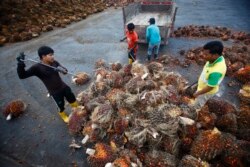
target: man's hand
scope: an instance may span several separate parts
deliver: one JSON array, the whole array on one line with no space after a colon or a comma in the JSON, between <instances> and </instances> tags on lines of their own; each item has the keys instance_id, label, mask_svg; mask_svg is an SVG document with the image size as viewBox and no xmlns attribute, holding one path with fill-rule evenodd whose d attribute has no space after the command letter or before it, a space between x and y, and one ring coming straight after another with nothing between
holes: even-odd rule
<instances>
[{"instance_id":1,"label":"man's hand","mask_svg":"<svg viewBox=\"0 0 250 167\"><path fill-rule=\"evenodd\" d=\"M193 97L196 98L199 96L207 93L213 89L213 87L207 86L201 90L198 91L193 94Z\"/></svg>"},{"instance_id":2,"label":"man's hand","mask_svg":"<svg viewBox=\"0 0 250 167\"><path fill-rule=\"evenodd\" d=\"M193 98L197 98L199 95L196 91L192 96Z\"/></svg>"},{"instance_id":3,"label":"man's hand","mask_svg":"<svg viewBox=\"0 0 250 167\"><path fill-rule=\"evenodd\" d=\"M65 75L66 73L67 75L68 71L67 69L60 66L59 65L56 69L56 71L57 71Z\"/></svg>"},{"instance_id":4,"label":"man's hand","mask_svg":"<svg viewBox=\"0 0 250 167\"><path fill-rule=\"evenodd\" d=\"M20 52L17 58L15 59L17 60L19 64L24 64L25 56L24 52Z\"/></svg>"},{"instance_id":5,"label":"man's hand","mask_svg":"<svg viewBox=\"0 0 250 167\"><path fill-rule=\"evenodd\" d=\"M67 69L64 69L62 73L65 75L69 72L68 71Z\"/></svg>"},{"instance_id":6,"label":"man's hand","mask_svg":"<svg viewBox=\"0 0 250 167\"><path fill-rule=\"evenodd\" d=\"M125 38L120 39L120 42L123 42L126 38L127 40L127 37L123 37Z\"/></svg>"}]
</instances>

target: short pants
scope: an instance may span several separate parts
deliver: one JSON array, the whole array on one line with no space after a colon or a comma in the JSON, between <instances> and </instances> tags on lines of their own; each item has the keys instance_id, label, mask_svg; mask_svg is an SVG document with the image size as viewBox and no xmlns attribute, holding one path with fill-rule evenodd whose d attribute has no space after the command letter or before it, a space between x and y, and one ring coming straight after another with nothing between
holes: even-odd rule
<instances>
[{"instance_id":1,"label":"short pants","mask_svg":"<svg viewBox=\"0 0 250 167\"><path fill-rule=\"evenodd\" d=\"M150 55L153 55L151 54L158 55L159 50L160 46L160 43L156 44L153 44L155 45L149 44L148 47L148 52L147 50L148 55L152 56Z\"/></svg>"}]
</instances>

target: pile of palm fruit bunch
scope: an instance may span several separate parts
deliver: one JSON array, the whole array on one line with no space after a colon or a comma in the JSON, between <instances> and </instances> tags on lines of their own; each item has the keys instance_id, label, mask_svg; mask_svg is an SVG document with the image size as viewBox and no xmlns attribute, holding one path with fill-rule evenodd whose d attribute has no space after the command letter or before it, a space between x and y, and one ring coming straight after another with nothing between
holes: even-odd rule
<instances>
[{"instance_id":1,"label":"pile of palm fruit bunch","mask_svg":"<svg viewBox=\"0 0 250 167\"><path fill-rule=\"evenodd\" d=\"M26 41L39 36L44 32L51 31L57 27L64 28L73 22L77 22L84 19L89 15L100 12L109 7L115 6L123 6L128 4L134 2L134 0L41 0L37 1L27 0L0 0L0 47L7 43L12 43L22 41Z\"/></svg>"},{"instance_id":2,"label":"pile of palm fruit bunch","mask_svg":"<svg viewBox=\"0 0 250 167\"><path fill-rule=\"evenodd\" d=\"M238 71L234 72L232 76L236 78L241 84L241 89L239 91L238 95L240 99L240 107L242 111L244 111L245 114L248 114L250 111L250 79L250 66L249 64L244 67L240 68Z\"/></svg>"},{"instance_id":3,"label":"pile of palm fruit bunch","mask_svg":"<svg viewBox=\"0 0 250 167\"><path fill-rule=\"evenodd\" d=\"M219 38L225 41L232 39L237 42L241 41L242 42L246 45L250 45L250 34L241 31L239 32L235 32L230 29L226 27L221 27L219 26L215 27L200 25L202 26L192 25L187 25L189 26L180 27L176 30L175 30L171 36L174 37L186 37L205 38L203 37L210 38Z\"/></svg>"},{"instance_id":4,"label":"pile of palm fruit bunch","mask_svg":"<svg viewBox=\"0 0 250 167\"><path fill-rule=\"evenodd\" d=\"M108 7L113 6L115 7L127 5L130 3L132 3L140 0L104 0L104 1L107 7L108 5Z\"/></svg>"},{"instance_id":5,"label":"pile of palm fruit bunch","mask_svg":"<svg viewBox=\"0 0 250 167\"><path fill-rule=\"evenodd\" d=\"M43 32L51 31L56 27L64 28L70 23L79 21L86 18L88 15L99 12L103 11L107 6L104 1L98 0L94 0L90 1L84 0L81 1L75 0L66 1L62 0L42 0L38 1L26 0L0 0L0 46L6 44L4 43L9 43L29 40L33 38L37 37Z\"/></svg>"},{"instance_id":6,"label":"pile of palm fruit bunch","mask_svg":"<svg viewBox=\"0 0 250 167\"><path fill-rule=\"evenodd\" d=\"M188 25L183 27L178 27L178 29L173 32L172 37L207 37L225 38L226 39L230 38L231 32L231 30L225 27L213 27L206 25L208 26L200 25L202 26L192 25Z\"/></svg>"},{"instance_id":7,"label":"pile of palm fruit bunch","mask_svg":"<svg viewBox=\"0 0 250 167\"><path fill-rule=\"evenodd\" d=\"M240 108L239 112L234 106L227 102L219 99L211 99L198 112L191 106L192 99L183 93L188 83L180 74L166 71L161 63L157 62L151 62L145 65L136 62L131 65L122 65L119 63L115 63L108 65L102 60L98 60L95 65L95 78L88 88L77 95L77 99L80 105L70 116L69 125L69 131L73 134L83 136L82 143L88 155L87 159L89 166L94 167L111 166L127 167L134 166L143 167L188 166L207 166L211 165L220 166L241 166L249 163L249 132L250 128L248 119L250 120L249 108Z\"/></svg>"},{"instance_id":8,"label":"pile of palm fruit bunch","mask_svg":"<svg viewBox=\"0 0 250 167\"><path fill-rule=\"evenodd\" d=\"M17 100L13 100L7 104L6 105L3 110L3 114L6 118L6 120L11 120L12 118L19 117L26 109L27 105L22 100L18 99Z\"/></svg>"},{"instance_id":9,"label":"pile of palm fruit bunch","mask_svg":"<svg viewBox=\"0 0 250 167\"><path fill-rule=\"evenodd\" d=\"M241 89L239 91L238 95L240 99L240 108L242 112L241 113L241 118L242 116L247 118L250 112L250 67L248 64L247 66L238 70L234 75L242 84ZM247 127L249 127L249 121L245 120L241 120L241 124L244 124L242 128L245 129ZM248 132L249 134L249 131Z\"/></svg>"},{"instance_id":10,"label":"pile of palm fruit bunch","mask_svg":"<svg viewBox=\"0 0 250 167\"><path fill-rule=\"evenodd\" d=\"M250 64L248 65L244 66L246 67L241 68L236 72L233 74L234 77L242 83L245 84L249 82L250 80Z\"/></svg>"},{"instance_id":11,"label":"pile of palm fruit bunch","mask_svg":"<svg viewBox=\"0 0 250 167\"><path fill-rule=\"evenodd\" d=\"M159 59L158 61L162 63L165 67L180 66L184 68L189 67L192 62L193 61L189 59L181 60L177 58L170 55L162 55ZM181 53L179 54L183 54L186 52L183 50L179 52Z\"/></svg>"},{"instance_id":12,"label":"pile of palm fruit bunch","mask_svg":"<svg viewBox=\"0 0 250 167\"><path fill-rule=\"evenodd\" d=\"M224 47L224 49L223 54L226 61L227 69L227 75L230 76L235 75L235 73L239 70L248 66L249 66L250 62L250 34L248 34L244 32L235 32L225 27L220 27L200 26L190 25L188 26L180 27L176 30L173 32L172 36L175 37L184 37L207 38L219 38L223 40L228 40L230 39L233 43L231 47ZM197 48L193 48L187 51L183 50L180 51L180 55L183 55L184 57L192 62L195 62L200 65L204 65L206 61L203 53L204 51L201 46Z\"/></svg>"},{"instance_id":13,"label":"pile of palm fruit bunch","mask_svg":"<svg viewBox=\"0 0 250 167\"><path fill-rule=\"evenodd\" d=\"M228 68L227 73L229 76L233 75L240 69L245 67L250 64L250 47L249 47L245 45L243 46L238 44L234 44L231 48L225 48L224 51L224 55L226 59L226 63Z\"/></svg>"}]
</instances>

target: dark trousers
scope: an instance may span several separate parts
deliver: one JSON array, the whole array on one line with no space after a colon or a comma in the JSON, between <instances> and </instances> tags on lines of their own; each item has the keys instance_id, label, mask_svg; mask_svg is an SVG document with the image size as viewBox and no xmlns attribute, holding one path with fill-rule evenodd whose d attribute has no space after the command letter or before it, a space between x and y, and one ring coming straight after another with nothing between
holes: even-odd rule
<instances>
[{"instance_id":1,"label":"dark trousers","mask_svg":"<svg viewBox=\"0 0 250 167\"><path fill-rule=\"evenodd\" d=\"M133 63L136 59L136 54L135 49L132 49L128 54L128 58L132 60Z\"/></svg>"},{"instance_id":2,"label":"dark trousers","mask_svg":"<svg viewBox=\"0 0 250 167\"><path fill-rule=\"evenodd\" d=\"M67 87L65 88L61 91L53 95L52 96L60 110L60 112L64 111L65 109L64 104L65 106L64 96L68 102L71 103L75 102L76 100L75 96L72 92L70 87Z\"/></svg>"}]
</instances>

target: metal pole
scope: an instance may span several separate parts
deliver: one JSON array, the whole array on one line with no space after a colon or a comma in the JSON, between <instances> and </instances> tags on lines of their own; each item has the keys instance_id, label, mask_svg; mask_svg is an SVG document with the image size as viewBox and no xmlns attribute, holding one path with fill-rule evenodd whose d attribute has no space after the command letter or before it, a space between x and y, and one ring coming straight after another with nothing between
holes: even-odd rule
<instances>
[{"instance_id":1,"label":"metal pole","mask_svg":"<svg viewBox=\"0 0 250 167\"><path fill-rule=\"evenodd\" d=\"M61 72L63 71L55 67L42 63L32 59L28 59L24 60L21 59L21 61L25 62L23 61L29 61L37 63L45 66L53 69ZM70 72L67 72L67 74L69 74L73 76L78 77L76 75Z\"/></svg>"}]
</instances>

